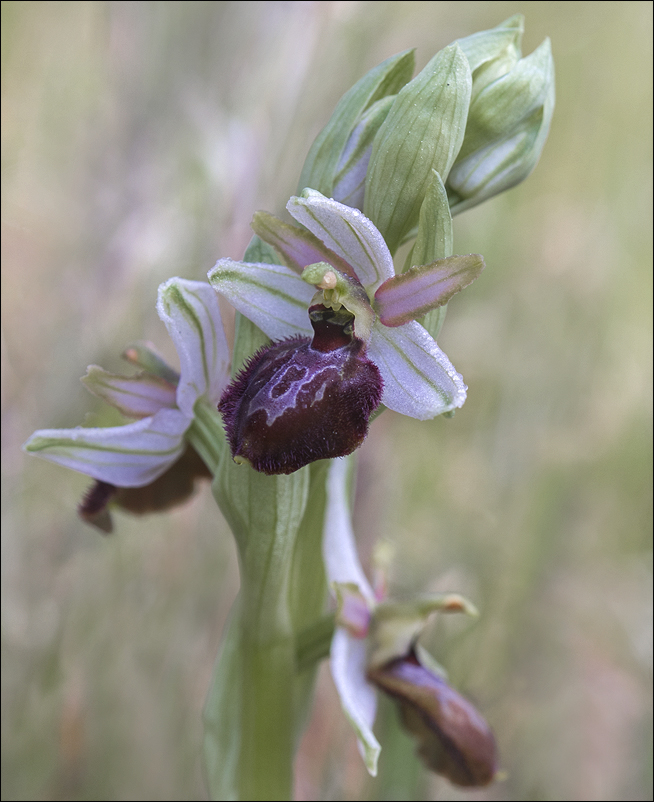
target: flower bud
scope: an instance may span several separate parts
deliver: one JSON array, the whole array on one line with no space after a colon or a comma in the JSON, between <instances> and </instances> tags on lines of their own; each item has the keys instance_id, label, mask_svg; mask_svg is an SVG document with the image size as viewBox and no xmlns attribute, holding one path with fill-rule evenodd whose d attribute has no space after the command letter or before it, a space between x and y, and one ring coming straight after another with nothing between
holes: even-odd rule
<instances>
[{"instance_id":1,"label":"flower bud","mask_svg":"<svg viewBox=\"0 0 654 802\"><path fill-rule=\"evenodd\" d=\"M380 403L383 383L378 368L365 356L365 343L354 336L352 315L342 308L338 311L316 304L308 309L314 333L313 339L294 337L266 346L258 351L224 392L218 407L222 415L233 458L238 462L249 462L254 469L269 474L289 474L315 460L344 456L355 450L367 435L369 417Z\"/></svg>"},{"instance_id":2,"label":"flower bud","mask_svg":"<svg viewBox=\"0 0 654 802\"><path fill-rule=\"evenodd\" d=\"M379 667L369 669L367 678L379 688L397 700L403 725L418 742L418 754L429 769L444 776L454 784L467 787L488 785L497 773L497 757L494 737L487 723L472 704L451 687L445 680L428 669L419 660L415 650L411 649L407 655L393 660Z\"/></svg>"},{"instance_id":3,"label":"flower bud","mask_svg":"<svg viewBox=\"0 0 654 802\"><path fill-rule=\"evenodd\" d=\"M459 44L469 60L473 78L471 101L463 143L446 182L452 214L463 211L521 182L533 169L538 161L548 134L555 98L553 61L548 38L529 57L521 58L522 17L516 16L494 29L460 40Z\"/></svg>"}]
</instances>

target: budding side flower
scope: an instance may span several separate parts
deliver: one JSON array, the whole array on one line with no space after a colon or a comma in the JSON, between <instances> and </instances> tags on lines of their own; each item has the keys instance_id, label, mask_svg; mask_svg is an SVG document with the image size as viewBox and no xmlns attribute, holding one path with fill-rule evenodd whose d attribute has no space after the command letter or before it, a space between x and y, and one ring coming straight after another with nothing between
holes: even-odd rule
<instances>
[{"instance_id":1,"label":"budding side flower","mask_svg":"<svg viewBox=\"0 0 654 802\"><path fill-rule=\"evenodd\" d=\"M470 64L472 72L472 94L463 143L446 182L452 214L465 210L517 184L526 178L537 164L547 137L555 103L554 69L550 43L548 38L528 57L521 59L520 42L523 30L523 17L516 15L494 29L475 34L458 42Z\"/></svg>"},{"instance_id":2,"label":"budding side flower","mask_svg":"<svg viewBox=\"0 0 654 802\"><path fill-rule=\"evenodd\" d=\"M274 343L259 350L223 394L218 407L222 415L233 458L267 474L289 474L315 460L345 456L360 446L367 434L369 417L381 401L383 383L379 370L367 357L365 343L354 335L353 316L344 309L336 311L317 304L309 308L309 316L314 332L313 340L299 336Z\"/></svg>"}]
</instances>

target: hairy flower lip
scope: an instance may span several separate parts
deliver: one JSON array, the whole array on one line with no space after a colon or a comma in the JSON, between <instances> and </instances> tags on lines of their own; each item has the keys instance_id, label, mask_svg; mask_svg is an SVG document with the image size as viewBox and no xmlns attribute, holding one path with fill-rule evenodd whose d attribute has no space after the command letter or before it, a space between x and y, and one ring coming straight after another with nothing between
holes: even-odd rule
<instances>
[{"instance_id":1,"label":"hairy flower lip","mask_svg":"<svg viewBox=\"0 0 654 802\"><path fill-rule=\"evenodd\" d=\"M112 484L96 480L88 489L78 507L78 515L87 523L105 534L113 533L113 524L110 507L115 506L136 515L165 511L182 504L194 494L199 480L212 478L212 474L202 459L192 446L187 445L180 457L163 473L149 484L137 487L118 487Z\"/></svg>"},{"instance_id":2,"label":"hairy flower lip","mask_svg":"<svg viewBox=\"0 0 654 802\"><path fill-rule=\"evenodd\" d=\"M365 344L352 335L352 316L315 304L309 310L315 338L292 337L263 347L253 355L235 379L225 390L219 404L232 456L238 462L248 462L254 469L270 475L291 473L316 460L346 456L361 444L367 434L369 416L379 404L382 391L382 381L377 368L365 355Z\"/></svg>"}]
</instances>

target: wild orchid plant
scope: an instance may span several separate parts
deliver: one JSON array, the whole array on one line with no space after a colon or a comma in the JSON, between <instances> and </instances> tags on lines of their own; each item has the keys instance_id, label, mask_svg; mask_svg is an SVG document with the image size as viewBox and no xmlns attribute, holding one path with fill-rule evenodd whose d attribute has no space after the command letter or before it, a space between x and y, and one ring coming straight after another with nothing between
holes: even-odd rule
<instances>
[{"instance_id":1,"label":"wild orchid plant","mask_svg":"<svg viewBox=\"0 0 654 802\"><path fill-rule=\"evenodd\" d=\"M453 412L465 402L467 387L436 342L448 300L478 277L484 265L481 255L453 256L452 216L520 182L533 169L544 146L554 105L553 65L548 40L526 59L520 53L523 19L517 15L494 29L459 40L438 53L413 80L414 52L402 52L374 68L347 92L309 152L296 195L287 204L293 225L260 211L253 218L254 237L242 262L223 258L208 272L209 283L172 278L160 287L157 309L179 353L180 372L169 367L146 345L131 345L123 355L142 371L126 378L91 365L83 382L133 422L118 427L36 431L25 445L27 451L90 475L95 481L79 508L84 520L111 532L111 507L143 512L170 507L190 495L197 479L213 476L212 492L237 541L242 582L223 641L205 711L205 763L210 792L215 799L288 799L292 795L292 759L308 711L317 662L330 654L333 677L369 772L375 775L380 746L373 733L377 689L396 698L404 725L416 737L424 763L459 786L489 784L498 770L495 742L487 723L449 684L417 641L427 616L436 610L473 612L472 604L454 593L399 604L387 599L384 585L370 586L357 557L350 512L354 451L366 437L371 419L385 408L422 420ZM218 302L219 293L237 309L234 350L230 356ZM404 265L397 271L393 259L400 245L414 240Z\"/></svg>"}]
</instances>

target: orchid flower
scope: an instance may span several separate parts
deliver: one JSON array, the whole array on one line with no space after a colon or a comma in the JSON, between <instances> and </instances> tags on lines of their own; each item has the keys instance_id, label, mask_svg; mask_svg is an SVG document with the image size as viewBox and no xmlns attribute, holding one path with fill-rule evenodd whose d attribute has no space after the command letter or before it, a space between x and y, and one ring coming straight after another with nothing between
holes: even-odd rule
<instances>
[{"instance_id":1,"label":"orchid flower","mask_svg":"<svg viewBox=\"0 0 654 802\"><path fill-rule=\"evenodd\" d=\"M101 428L46 429L36 431L23 446L26 451L91 476L96 482L79 509L82 517L105 531L111 531L111 523L105 510L106 504L121 488L123 506L137 512L164 508L191 491L194 476L208 475L215 455L205 451L199 457L189 445L189 429L202 409L214 408L228 380L229 353L216 294L207 283L173 278L159 286L157 310L175 344L180 360L179 375L146 347L136 346L126 349L125 358L145 369L135 376L122 376L109 373L96 366L90 366L83 381L89 390L135 421L121 426ZM148 492L132 493L133 488L148 488Z\"/></svg>"},{"instance_id":2,"label":"orchid flower","mask_svg":"<svg viewBox=\"0 0 654 802\"><path fill-rule=\"evenodd\" d=\"M489 784L497 772L497 759L494 737L488 725L472 704L451 687L442 675L442 671L416 641L429 615L435 611L477 613L469 601L454 593L439 595L401 604L385 601L383 587L372 588L358 560L347 499L349 460L333 460L327 483L327 503L323 534L323 557L327 576L339 604L330 652L331 671L345 713L357 736L359 750L371 775L375 776L381 748L372 730L376 711L376 688L386 692L398 702L403 725L418 742L418 752L427 766L456 784L469 787Z\"/></svg>"},{"instance_id":3,"label":"orchid flower","mask_svg":"<svg viewBox=\"0 0 654 802\"><path fill-rule=\"evenodd\" d=\"M480 255L448 257L395 275L392 256L380 232L361 212L306 188L301 196L291 198L286 208L305 228L292 227L260 211L252 223L259 237L277 250L287 265L220 260L209 274L209 281L242 313L275 341L254 354L227 390L219 405L233 458L267 474L291 473L318 459L344 457L360 445L367 434L370 416L381 404L407 415L426 420L459 407L465 401L466 389L461 378L429 333L414 319L443 304L478 276L484 264ZM307 337L310 322L314 338Z\"/></svg>"},{"instance_id":4,"label":"orchid flower","mask_svg":"<svg viewBox=\"0 0 654 802\"><path fill-rule=\"evenodd\" d=\"M254 232L279 252L286 264L276 265L220 259L209 273L209 282L240 312L253 322L272 340L311 335L308 311L317 286L321 297L317 302L337 310L342 306L354 316L354 334L367 345L367 357L377 366L383 381L382 404L400 413L424 420L458 408L465 402L466 390L462 378L428 332L415 320L430 310L446 303L456 293L475 279L483 267L483 258L477 255L450 257L425 266L417 266L396 277L392 257L382 235L362 212L330 199L311 189L305 189L301 196L292 197L287 205L288 211L305 229L286 224L266 213L258 212L253 221Z\"/></svg>"}]
</instances>

